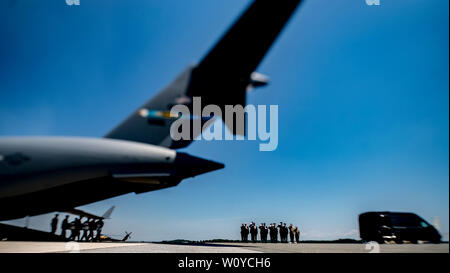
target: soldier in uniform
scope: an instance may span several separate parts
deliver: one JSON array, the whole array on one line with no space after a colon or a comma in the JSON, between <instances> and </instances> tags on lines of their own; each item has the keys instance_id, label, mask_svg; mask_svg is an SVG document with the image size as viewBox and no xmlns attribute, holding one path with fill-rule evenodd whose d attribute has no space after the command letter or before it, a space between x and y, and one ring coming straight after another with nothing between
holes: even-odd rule
<instances>
[{"instance_id":1,"label":"soldier in uniform","mask_svg":"<svg viewBox=\"0 0 450 273\"><path fill-rule=\"evenodd\" d=\"M295 231L295 235L296 243L300 243L299 239L300 237L300 231L298 227L296 225L294 231Z\"/></svg>"},{"instance_id":2,"label":"soldier in uniform","mask_svg":"<svg viewBox=\"0 0 450 273\"><path fill-rule=\"evenodd\" d=\"M292 224L290 224L289 227L290 243L294 243L294 239L295 233L294 228Z\"/></svg>"},{"instance_id":3,"label":"soldier in uniform","mask_svg":"<svg viewBox=\"0 0 450 273\"><path fill-rule=\"evenodd\" d=\"M71 235L70 240L74 240L78 241L80 240L80 236L81 224L81 219L79 218L75 218L75 220L71 223L72 225L72 231Z\"/></svg>"},{"instance_id":4,"label":"soldier in uniform","mask_svg":"<svg viewBox=\"0 0 450 273\"><path fill-rule=\"evenodd\" d=\"M253 222L252 221L250 225L250 229L251 239L254 244L257 240L258 229L255 223Z\"/></svg>"},{"instance_id":5,"label":"soldier in uniform","mask_svg":"<svg viewBox=\"0 0 450 273\"><path fill-rule=\"evenodd\" d=\"M269 226L269 232L270 242L273 243L273 236L274 238L273 229L273 225L272 222Z\"/></svg>"},{"instance_id":6,"label":"soldier in uniform","mask_svg":"<svg viewBox=\"0 0 450 273\"><path fill-rule=\"evenodd\" d=\"M250 233L250 228L246 223L245 227L246 225L246 238L245 239L247 243L248 241L248 236Z\"/></svg>"},{"instance_id":7,"label":"soldier in uniform","mask_svg":"<svg viewBox=\"0 0 450 273\"><path fill-rule=\"evenodd\" d=\"M269 224L268 230L269 232L270 242L274 241L273 240L272 236L273 238L272 224Z\"/></svg>"},{"instance_id":8,"label":"soldier in uniform","mask_svg":"<svg viewBox=\"0 0 450 273\"><path fill-rule=\"evenodd\" d=\"M268 230L266 224L267 223L262 223L259 228L260 230L260 236L261 240L263 243L267 243L267 238Z\"/></svg>"},{"instance_id":9,"label":"soldier in uniform","mask_svg":"<svg viewBox=\"0 0 450 273\"><path fill-rule=\"evenodd\" d=\"M70 241L74 240L74 239L76 236L75 225L76 219L75 219L69 223L69 228L71 231L71 233L69 239Z\"/></svg>"},{"instance_id":10,"label":"soldier in uniform","mask_svg":"<svg viewBox=\"0 0 450 273\"><path fill-rule=\"evenodd\" d=\"M289 231L287 226L286 223L283 223L283 227L284 239L284 243L288 243L288 237Z\"/></svg>"},{"instance_id":11,"label":"soldier in uniform","mask_svg":"<svg viewBox=\"0 0 450 273\"><path fill-rule=\"evenodd\" d=\"M275 243L279 242L278 241L278 230L276 226L276 223L274 223L274 229L275 239Z\"/></svg>"},{"instance_id":12,"label":"soldier in uniform","mask_svg":"<svg viewBox=\"0 0 450 273\"><path fill-rule=\"evenodd\" d=\"M102 229L104 225L104 223L102 219L100 218L96 223L96 227L97 231L96 236L96 240L99 241L101 240L100 236L101 236Z\"/></svg>"},{"instance_id":13,"label":"soldier in uniform","mask_svg":"<svg viewBox=\"0 0 450 273\"><path fill-rule=\"evenodd\" d=\"M263 227L264 233L264 242L267 243L267 239L269 231L268 227L265 222L263 225L264 229Z\"/></svg>"},{"instance_id":14,"label":"soldier in uniform","mask_svg":"<svg viewBox=\"0 0 450 273\"><path fill-rule=\"evenodd\" d=\"M70 228L69 219L69 215L66 215L64 220L62 221L61 228L61 236L64 238L62 239L66 239L66 231Z\"/></svg>"},{"instance_id":15,"label":"soldier in uniform","mask_svg":"<svg viewBox=\"0 0 450 273\"><path fill-rule=\"evenodd\" d=\"M55 215L51 222L51 233L54 234L56 233L58 222L58 214L55 214Z\"/></svg>"},{"instance_id":16,"label":"soldier in uniform","mask_svg":"<svg viewBox=\"0 0 450 273\"><path fill-rule=\"evenodd\" d=\"M242 230L240 231L241 237L241 241L244 242L245 242L245 238L246 234L245 236L246 232L246 228L244 223L243 222L240 229Z\"/></svg>"},{"instance_id":17,"label":"soldier in uniform","mask_svg":"<svg viewBox=\"0 0 450 273\"><path fill-rule=\"evenodd\" d=\"M272 243L277 243L278 241L278 230L275 223L273 223L272 226L272 233L273 235L271 236L272 240Z\"/></svg>"},{"instance_id":18,"label":"soldier in uniform","mask_svg":"<svg viewBox=\"0 0 450 273\"><path fill-rule=\"evenodd\" d=\"M280 239L281 243L284 243L284 229L283 224L281 221L280 223L277 227L279 231L280 237Z\"/></svg>"},{"instance_id":19,"label":"soldier in uniform","mask_svg":"<svg viewBox=\"0 0 450 273\"><path fill-rule=\"evenodd\" d=\"M80 240L83 241L83 240L88 241L88 233L90 220L88 217L86 221L82 223L82 226L83 234Z\"/></svg>"},{"instance_id":20,"label":"soldier in uniform","mask_svg":"<svg viewBox=\"0 0 450 273\"><path fill-rule=\"evenodd\" d=\"M88 237L89 241L93 241L94 239L94 232L96 228L96 224L95 219L93 219L89 222L88 226L89 230L89 234Z\"/></svg>"}]
</instances>

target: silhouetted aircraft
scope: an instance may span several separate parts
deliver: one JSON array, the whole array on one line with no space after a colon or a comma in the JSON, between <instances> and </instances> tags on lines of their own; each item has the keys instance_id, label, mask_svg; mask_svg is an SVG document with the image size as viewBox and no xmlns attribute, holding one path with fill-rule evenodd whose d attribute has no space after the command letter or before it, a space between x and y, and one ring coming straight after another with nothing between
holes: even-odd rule
<instances>
[{"instance_id":1,"label":"silhouetted aircraft","mask_svg":"<svg viewBox=\"0 0 450 273\"><path fill-rule=\"evenodd\" d=\"M55 211L69 211L78 206L133 192L140 193L176 186L184 179L223 168L223 164L200 158L174 150L189 145L191 140L174 141L170 136L170 125L175 121L167 113L173 105L184 104L191 110L193 97L201 97L202 105L213 104L223 108L227 105L246 105L246 91L251 88L261 86L267 83L267 78L254 72L280 32L299 4L301 0L265 1L258 0L253 2L218 42L196 66L190 66L163 90L140 107L102 138L74 137L24 137L0 138L0 220L12 219L42 214ZM226 123L232 133L243 135L242 131Z\"/></svg>"}]
</instances>

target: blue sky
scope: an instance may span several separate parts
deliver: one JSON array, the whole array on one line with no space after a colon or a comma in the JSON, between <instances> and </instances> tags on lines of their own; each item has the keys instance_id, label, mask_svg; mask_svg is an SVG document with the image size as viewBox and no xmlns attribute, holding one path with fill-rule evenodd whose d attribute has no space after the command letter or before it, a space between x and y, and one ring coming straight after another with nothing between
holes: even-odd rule
<instances>
[{"instance_id":1,"label":"blue sky","mask_svg":"<svg viewBox=\"0 0 450 273\"><path fill-rule=\"evenodd\" d=\"M308 0L296 13L257 70L270 76L271 84L250 94L248 100L250 104L279 105L279 143L276 152L260 152L256 141L197 141L184 150L191 154L224 163L225 169L184 181L177 187L139 195L131 194L81 207L91 212L102 213L112 205L117 205L113 217L106 225L105 233L119 236L124 230L133 231L132 240L239 238L239 225L243 222L284 222L299 225L305 239L358 238L358 213L374 210L412 211L432 222L438 218L443 235L448 239L449 221L449 2L442 0L381 0L381 6L367 6L364 0ZM81 0L81 6L67 6L64 0L40 1L17 1L0 2L0 135L45 135L101 137L128 115L167 84L187 66L200 60L249 2L240 0L96 1ZM51 215L31 217L31 227L48 229Z\"/></svg>"}]
</instances>

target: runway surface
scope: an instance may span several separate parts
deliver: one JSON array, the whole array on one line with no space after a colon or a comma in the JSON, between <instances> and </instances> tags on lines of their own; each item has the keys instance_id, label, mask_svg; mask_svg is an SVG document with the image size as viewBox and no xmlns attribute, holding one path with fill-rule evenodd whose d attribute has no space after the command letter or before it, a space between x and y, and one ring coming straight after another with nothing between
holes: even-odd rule
<instances>
[{"instance_id":1,"label":"runway surface","mask_svg":"<svg viewBox=\"0 0 450 273\"><path fill-rule=\"evenodd\" d=\"M371 252L390 253L449 253L449 247L448 243L444 244L404 244L400 245L386 244L378 245L368 244L346 244L318 243L282 244L280 243L276 244L246 243L248 244L230 243L226 244L231 246L242 245L243 249L253 250L266 253L367 253Z\"/></svg>"},{"instance_id":2,"label":"runway surface","mask_svg":"<svg viewBox=\"0 0 450 273\"><path fill-rule=\"evenodd\" d=\"M316 244L312 243L296 244L272 244L250 243L213 243L202 245L167 244L153 243L82 243L46 242L25 242L3 241L0 244L0 253L47 253L70 252L93 253L367 253L371 252L390 253L449 253L449 247L448 243L442 244L426 244L378 245L350 244L328 244L324 243Z\"/></svg>"}]
</instances>

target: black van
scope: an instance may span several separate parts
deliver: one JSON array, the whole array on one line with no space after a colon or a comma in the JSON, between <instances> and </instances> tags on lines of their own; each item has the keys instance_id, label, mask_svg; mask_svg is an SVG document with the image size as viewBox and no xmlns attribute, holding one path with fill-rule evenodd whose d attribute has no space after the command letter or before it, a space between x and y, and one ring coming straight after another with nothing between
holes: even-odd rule
<instances>
[{"instance_id":1,"label":"black van","mask_svg":"<svg viewBox=\"0 0 450 273\"><path fill-rule=\"evenodd\" d=\"M441 240L441 236L437 230L433 226L417 215L413 213L389 212L367 212L359 215L359 222L360 236L363 241L375 241L383 244L386 241L394 241L397 243L403 243L403 241L408 241L412 243L417 243L418 240L425 241L429 241L433 243L439 243Z\"/></svg>"}]
</instances>

